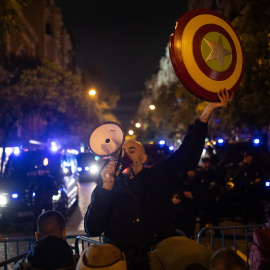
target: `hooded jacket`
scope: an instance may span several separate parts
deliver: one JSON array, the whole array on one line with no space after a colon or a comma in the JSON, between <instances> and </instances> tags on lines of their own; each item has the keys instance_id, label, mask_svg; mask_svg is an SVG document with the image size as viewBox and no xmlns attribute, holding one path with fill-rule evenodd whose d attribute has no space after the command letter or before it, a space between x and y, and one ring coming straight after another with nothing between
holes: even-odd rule
<instances>
[{"instance_id":1,"label":"hooded jacket","mask_svg":"<svg viewBox=\"0 0 270 270\"><path fill-rule=\"evenodd\" d=\"M72 269L76 269L76 255L73 255L73 250L66 241L59 237L53 236L47 236L37 241L32 244L31 249L27 256L16 263L14 267L15 270L38 269Z\"/></svg>"}]
</instances>

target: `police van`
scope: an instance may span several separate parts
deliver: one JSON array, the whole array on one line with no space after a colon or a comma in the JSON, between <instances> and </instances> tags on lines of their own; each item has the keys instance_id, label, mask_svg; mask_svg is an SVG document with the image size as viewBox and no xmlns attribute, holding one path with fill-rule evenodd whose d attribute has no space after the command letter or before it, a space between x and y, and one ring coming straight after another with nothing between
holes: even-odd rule
<instances>
[{"instance_id":1,"label":"police van","mask_svg":"<svg viewBox=\"0 0 270 270\"><path fill-rule=\"evenodd\" d=\"M32 216L32 210L33 200L35 200L35 194L30 194L29 187L32 180L39 175L48 174L54 178L58 188L58 194L56 194L52 197L53 209L58 210L67 218L72 207L77 205L79 196L78 193L77 164L76 156L68 151L55 152L48 150L39 150L35 151L25 151L11 154L5 167L4 173L0 179L0 221L7 221L29 216Z\"/></svg>"}]
</instances>

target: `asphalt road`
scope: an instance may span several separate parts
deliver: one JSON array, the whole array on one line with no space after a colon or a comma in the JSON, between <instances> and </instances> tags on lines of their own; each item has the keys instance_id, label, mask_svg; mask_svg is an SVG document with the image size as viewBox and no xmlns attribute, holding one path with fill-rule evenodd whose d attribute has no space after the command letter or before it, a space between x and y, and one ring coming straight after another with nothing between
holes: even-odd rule
<instances>
[{"instance_id":1,"label":"asphalt road","mask_svg":"<svg viewBox=\"0 0 270 270\"><path fill-rule=\"evenodd\" d=\"M92 192L96 185L94 182L82 182L84 183L80 183L79 196L79 205L71 215L68 221L67 222L67 235L72 235L85 234L84 227L84 217L90 202L90 199Z\"/></svg>"}]
</instances>

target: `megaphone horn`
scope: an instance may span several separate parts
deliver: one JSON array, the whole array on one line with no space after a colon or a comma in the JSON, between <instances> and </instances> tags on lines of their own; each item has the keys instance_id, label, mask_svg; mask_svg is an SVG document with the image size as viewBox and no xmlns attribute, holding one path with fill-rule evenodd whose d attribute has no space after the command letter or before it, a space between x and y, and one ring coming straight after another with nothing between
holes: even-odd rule
<instances>
[{"instance_id":1,"label":"megaphone horn","mask_svg":"<svg viewBox=\"0 0 270 270\"><path fill-rule=\"evenodd\" d=\"M109 157L116 162L116 166L115 173L119 169L122 171L129 166L131 162L130 158L122 146L124 142L124 134L119 124L114 122L109 121L103 123L98 126L91 132L89 142L89 148L92 153L102 157Z\"/></svg>"},{"instance_id":2,"label":"megaphone horn","mask_svg":"<svg viewBox=\"0 0 270 270\"><path fill-rule=\"evenodd\" d=\"M117 158L121 150L122 145L124 141L124 134L119 124L115 122L109 121L108 121L99 125L91 132L89 140L89 145L90 151L96 155L103 157L109 156L113 156Z\"/></svg>"}]
</instances>

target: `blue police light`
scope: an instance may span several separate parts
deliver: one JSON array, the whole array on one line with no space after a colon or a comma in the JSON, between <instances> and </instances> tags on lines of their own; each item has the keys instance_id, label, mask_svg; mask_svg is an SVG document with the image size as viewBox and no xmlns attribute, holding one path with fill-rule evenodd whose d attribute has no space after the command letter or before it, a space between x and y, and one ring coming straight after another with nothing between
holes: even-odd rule
<instances>
[{"instance_id":1,"label":"blue police light","mask_svg":"<svg viewBox=\"0 0 270 270\"><path fill-rule=\"evenodd\" d=\"M172 151L174 150L174 146L169 146L169 150Z\"/></svg>"},{"instance_id":2,"label":"blue police light","mask_svg":"<svg viewBox=\"0 0 270 270\"><path fill-rule=\"evenodd\" d=\"M16 199L20 196L16 193L14 193L11 195L13 199Z\"/></svg>"},{"instance_id":3,"label":"blue police light","mask_svg":"<svg viewBox=\"0 0 270 270\"><path fill-rule=\"evenodd\" d=\"M220 144L223 144L224 143L224 139L221 138L216 141Z\"/></svg>"},{"instance_id":4,"label":"blue police light","mask_svg":"<svg viewBox=\"0 0 270 270\"><path fill-rule=\"evenodd\" d=\"M54 153L55 152L58 150L56 142L51 142L51 149Z\"/></svg>"},{"instance_id":5,"label":"blue police light","mask_svg":"<svg viewBox=\"0 0 270 270\"><path fill-rule=\"evenodd\" d=\"M18 147L14 147L13 152L15 155L19 155L20 153L20 148Z\"/></svg>"},{"instance_id":6,"label":"blue police light","mask_svg":"<svg viewBox=\"0 0 270 270\"><path fill-rule=\"evenodd\" d=\"M269 187L270 185L270 181L266 181L265 184L266 187Z\"/></svg>"},{"instance_id":7,"label":"blue police light","mask_svg":"<svg viewBox=\"0 0 270 270\"><path fill-rule=\"evenodd\" d=\"M160 140L159 143L159 145L165 145L166 141L165 143L165 140Z\"/></svg>"},{"instance_id":8,"label":"blue police light","mask_svg":"<svg viewBox=\"0 0 270 270\"><path fill-rule=\"evenodd\" d=\"M254 144L257 145L261 142L260 141L258 138L255 138L253 141Z\"/></svg>"},{"instance_id":9,"label":"blue police light","mask_svg":"<svg viewBox=\"0 0 270 270\"><path fill-rule=\"evenodd\" d=\"M78 167L77 169L80 173L82 171L82 167Z\"/></svg>"}]
</instances>

